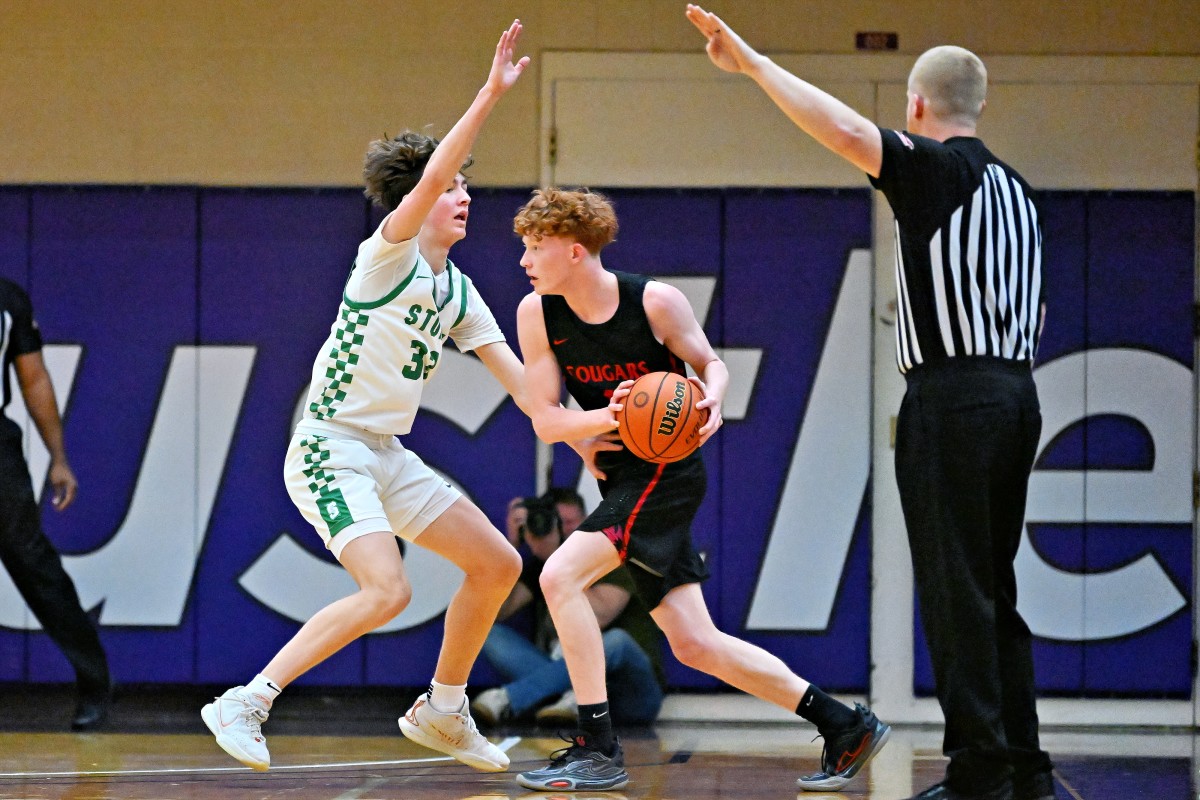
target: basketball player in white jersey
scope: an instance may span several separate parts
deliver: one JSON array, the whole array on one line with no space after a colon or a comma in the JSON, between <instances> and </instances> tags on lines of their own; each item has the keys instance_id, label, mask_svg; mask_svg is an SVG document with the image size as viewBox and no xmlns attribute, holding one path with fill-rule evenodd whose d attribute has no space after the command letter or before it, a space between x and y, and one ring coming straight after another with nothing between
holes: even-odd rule
<instances>
[{"instance_id":1,"label":"basketball player in white jersey","mask_svg":"<svg viewBox=\"0 0 1200 800\"><path fill-rule=\"evenodd\" d=\"M503 771L509 758L479 733L469 713L465 691L468 675L499 609L521 571L521 558L478 508L403 447L396 435L410 431L425 383L435 371L444 339L450 335L461 350L473 350L522 408L522 368L471 281L447 258L450 247L465 237L470 200L463 174L474 141L490 111L526 68L530 58L512 59L523 26L516 20L499 39L488 79L467 111L441 142L414 132L371 143L364 162L365 193L389 212L374 234L361 244L337 316L315 362L305 412L290 443L284 469L289 495L357 583L358 591L318 611L248 684L232 688L203 708L202 717L223 750L254 770L268 770L271 761L261 727L281 689L349 643L394 618L407 605L412 592L394 536L425 547L461 567L466 577L446 610L444 639L429 691L398 721L405 736L483 771Z\"/></svg>"}]
</instances>

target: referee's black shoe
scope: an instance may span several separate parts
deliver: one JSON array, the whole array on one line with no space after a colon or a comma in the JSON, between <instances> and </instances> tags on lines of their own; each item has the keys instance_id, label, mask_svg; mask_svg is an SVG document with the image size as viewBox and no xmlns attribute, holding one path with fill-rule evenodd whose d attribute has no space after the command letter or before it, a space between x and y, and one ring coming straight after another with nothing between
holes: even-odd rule
<instances>
[{"instance_id":1,"label":"referee's black shoe","mask_svg":"<svg viewBox=\"0 0 1200 800\"><path fill-rule=\"evenodd\" d=\"M911 800L1013 800L1014 796L1011 783L1006 780L1001 784L993 789L982 792L963 793L950 787L944 782L935 785L908 799Z\"/></svg>"},{"instance_id":2,"label":"referee's black shoe","mask_svg":"<svg viewBox=\"0 0 1200 800\"><path fill-rule=\"evenodd\" d=\"M86 732L93 731L103 726L107 720L112 697L112 690L110 686L105 691L84 694L79 697L71 722L71 730L75 732Z\"/></svg>"},{"instance_id":3,"label":"referee's black shoe","mask_svg":"<svg viewBox=\"0 0 1200 800\"><path fill-rule=\"evenodd\" d=\"M879 720L868 708L856 703L854 708L855 720L854 725L838 730L820 732L825 741L821 761L821 771L799 778L797 782L800 789L807 791L838 791L847 784L885 744L891 733L891 728Z\"/></svg>"},{"instance_id":4,"label":"referee's black shoe","mask_svg":"<svg viewBox=\"0 0 1200 800\"><path fill-rule=\"evenodd\" d=\"M1050 771L1043 771L1021 777L1014 777L1013 782L1014 789L1013 794L1015 800L1055 800L1054 778Z\"/></svg>"}]
</instances>

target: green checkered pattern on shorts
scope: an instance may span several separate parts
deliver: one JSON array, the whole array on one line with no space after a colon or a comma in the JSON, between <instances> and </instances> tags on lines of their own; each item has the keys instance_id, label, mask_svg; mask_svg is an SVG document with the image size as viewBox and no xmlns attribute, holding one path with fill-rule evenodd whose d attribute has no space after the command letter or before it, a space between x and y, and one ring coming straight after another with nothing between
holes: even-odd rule
<instances>
[{"instance_id":1,"label":"green checkered pattern on shorts","mask_svg":"<svg viewBox=\"0 0 1200 800\"><path fill-rule=\"evenodd\" d=\"M330 451L324 448L327 438L314 436L301 438L300 446L304 451L304 475L309 479L308 488L313 493L317 509L328 527L331 537L355 521L341 491L333 486L335 474L324 466L330 455Z\"/></svg>"},{"instance_id":2,"label":"green checkered pattern on shorts","mask_svg":"<svg viewBox=\"0 0 1200 800\"><path fill-rule=\"evenodd\" d=\"M308 486L309 490L318 496L328 492L334 480L334 474L324 469L323 465L330 455L330 451L322 447L327 440L323 437L303 437L300 442L300 447L305 450L304 457L305 468L302 473L310 480Z\"/></svg>"}]
</instances>

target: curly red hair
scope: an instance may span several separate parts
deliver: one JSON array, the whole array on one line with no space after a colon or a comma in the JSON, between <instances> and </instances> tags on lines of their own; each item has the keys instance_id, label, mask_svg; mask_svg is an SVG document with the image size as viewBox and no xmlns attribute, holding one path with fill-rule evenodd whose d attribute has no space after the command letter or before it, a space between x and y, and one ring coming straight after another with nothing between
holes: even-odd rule
<instances>
[{"instance_id":1,"label":"curly red hair","mask_svg":"<svg viewBox=\"0 0 1200 800\"><path fill-rule=\"evenodd\" d=\"M533 191L531 199L519 210L514 220L514 230L518 235L539 238L550 236L562 236L572 239L582 245L594 256L617 237L618 223L612 202L603 194L587 190L568 190L549 187Z\"/></svg>"}]
</instances>

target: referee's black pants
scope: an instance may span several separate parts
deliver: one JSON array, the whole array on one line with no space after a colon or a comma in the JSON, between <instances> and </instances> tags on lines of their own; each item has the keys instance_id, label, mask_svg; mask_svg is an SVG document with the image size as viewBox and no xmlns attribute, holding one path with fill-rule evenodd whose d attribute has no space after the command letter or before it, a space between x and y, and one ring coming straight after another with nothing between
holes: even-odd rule
<instances>
[{"instance_id":1,"label":"referee's black pants","mask_svg":"<svg viewBox=\"0 0 1200 800\"><path fill-rule=\"evenodd\" d=\"M1008 780L1051 769L1049 758L1039 745L1030 630L1017 611L1014 562L1023 529L1028 482L1041 432L1040 408L1029 363L971 356L918 366L907 374L907 388L898 419L895 464L899 491L907 529L922 622L932 662L938 699L945 717L944 753L951 759L947 772L947 785L963 793L982 792Z\"/></svg>"},{"instance_id":2,"label":"referee's black pants","mask_svg":"<svg viewBox=\"0 0 1200 800\"><path fill-rule=\"evenodd\" d=\"M19 592L45 631L61 650L75 670L78 691L82 699L104 699L111 688L107 661L96 628L82 608L75 586L63 567L60 556L43 532L27 465L22 451L20 427L0 415L0 560Z\"/></svg>"}]
</instances>

